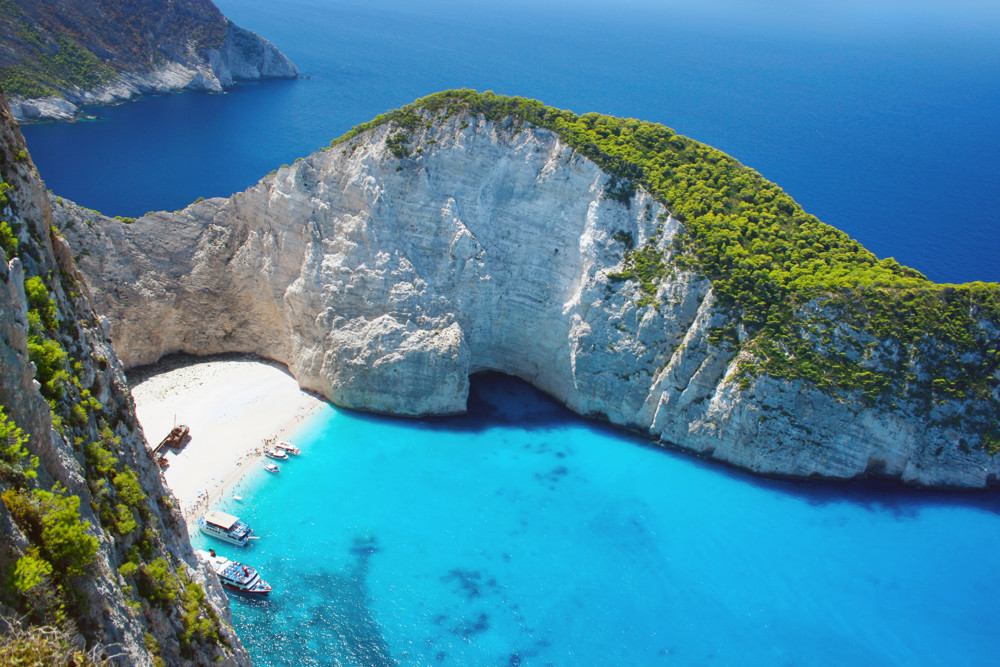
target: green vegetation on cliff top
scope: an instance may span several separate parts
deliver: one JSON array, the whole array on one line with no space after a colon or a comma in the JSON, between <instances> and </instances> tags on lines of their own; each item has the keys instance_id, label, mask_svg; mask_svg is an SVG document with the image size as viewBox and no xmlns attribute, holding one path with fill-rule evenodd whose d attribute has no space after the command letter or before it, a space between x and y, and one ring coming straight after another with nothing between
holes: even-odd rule
<instances>
[{"instance_id":1,"label":"green vegetation on cliff top","mask_svg":"<svg viewBox=\"0 0 1000 667\"><path fill-rule=\"evenodd\" d=\"M210 0L176 0L166 3L143 0L74 0L70 9L57 0L0 0L0 85L8 95L33 98L57 95L76 89L89 90L111 81L118 71L147 71L190 48L200 53L223 45L227 29L227 20Z\"/></svg>"},{"instance_id":2,"label":"green vegetation on cliff top","mask_svg":"<svg viewBox=\"0 0 1000 667\"><path fill-rule=\"evenodd\" d=\"M535 100L462 90L436 93L352 129L331 145L345 142L363 132L390 122L399 128L394 144L402 146L407 133L463 111L520 128L525 124L549 130L611 175L608 186L614 198L627 202L637 185L646 189L683 223L684 229L665 252L656 250L655 240L641 248L629 248L618 280L636 280L648 294L642 305L650 304L657 285L672 269L690 269L711 280L718 305L732 313L744 334L725 337L729 355L746 349L751 355L740 367L744 382L759 374L806 381L845 399L859 390L864 401L912 398L927 409L948 399L979 399L983 413L966 417L987 424L989 433L997 433L1000 410L993 395L1000 356L1000 284L938 285L891 258L881 260L846 234L807 213L779 187L722 152L678 134L661 124L590 113L580 115L546 106ZM876 348L886 342L894 347L891 354L879 355Z\"/></svg>"}]
</instances>

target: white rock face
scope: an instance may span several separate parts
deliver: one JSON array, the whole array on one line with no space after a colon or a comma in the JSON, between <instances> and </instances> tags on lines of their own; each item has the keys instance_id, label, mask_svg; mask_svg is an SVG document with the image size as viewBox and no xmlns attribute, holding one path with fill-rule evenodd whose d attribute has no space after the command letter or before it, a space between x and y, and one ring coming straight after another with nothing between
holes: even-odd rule
<instances>
[{"instance_id":1,"label":"white rock face","mask_svg":"<svg viewBox=\"0 0 1000 667\"><path fill-rule=\"evenodd\" d=\"M320 391L337 405L402 415L448 414L465 410L469 373L493 369L523 378L576 410L754 471L784 475L852 477L868 470L922 484L981 486L998 475L998 463L980 450L960 452L957 435L919 422L906 410L887 412L840 401L800 384L764 377L743 388L733 380L736 358L706 340L711 329L727 323L706 280L678 271L659 287L655 307L635 285L608 277L621 269L627 241L667 248L680 226L656 200L640 190L627 205L603 195L610 177L547 130L512 128L471 116L456 116L411 133L408 157L395 157L385 140L397 131L386 125L278 171L242 194L197 203L176 214L155 213L127 226L64 203L55 209L100 311L108 315L116 351L126 365L148 364L168 353L252 352L284 362L304 388Z\"/></svg>"},{"instance_id":2,"label":"white rock face","mask_svg":"<svg viewBox=\"0 0 1000 667\"><path fill-rule=\"evenodd\" d=\"M53 97L30 99L11 97L9 103L12 115L19 122L30 122L44 120L71 120L83 114L82 107L89 105L122 103L148 94L163 94L184 90L218 92L233 86L235 81L268 78L295 78L298 71L293 63L268 41L255 34L229 22L224 43L220 49L210 49L205 56L190 51L182 61L169 61L157 68L146 71L128 71L120 73L113 81L98 88L88 90L76 89L61 91L65 97Z\"/></svg>"},{"instance_id":3,"label":"white rock face","mask_svg":"<svg viewBox=\"0 0 1000 667\"><path fill-rule=\"evenodd\" d=\"M160 659L170 665L195 664L249 665L251 660L232 629L227 599L215 593L221 588L214 573L200 573L183 518L145 443L122 367L114 355L106 330L99 326L64 240L50 232L53 221L45 187L28 155L23 139L7 112L4 97L0 92L0 171L7 186L0 207L0 218L8 223L18 242L12 257L5 256L9 243L0 248L0 403L6 416L24 431L28 452L38 458L37 488L50 489L57 482L80 500L79 511L85 530L96 540L97 550L93 564L71 583L81 602L79 609L67 609L67 617L81 629L88 640L107 646L117 665L152 665L155 661L144 639L149 632L160 645ZM184 561L207 588L214 614L224 621L218 628L226 643L193 637L188 655L182 657L178 638L183 635L181 599L165 607L137 601L135 589L120 573L127 551L148 528L150 546L143 559L164 558L174 573ZM30 341L29 297L26 293L26 275L42 277L61 324L58 331L45 335L74 360L73 379L100 403L101 421L92 413L82 420L67 420L57 428L52 414L68 415L70 406L79 405L81 394L65 387L60 395L52 396L53 409L41 393ZM109 473L89 467L80 443L101 442L103 428L114 434L104 441L120 471L131 471L145 496L144 511L134 514L139 529L125 535L103 528L96 489L109 481ZM0 503L0 553L5 563L13 563L33 545L30 533L21 529L5 504ZM0 483L4 492L13 487L9 471Z\"/></svg>"}]
</instances>

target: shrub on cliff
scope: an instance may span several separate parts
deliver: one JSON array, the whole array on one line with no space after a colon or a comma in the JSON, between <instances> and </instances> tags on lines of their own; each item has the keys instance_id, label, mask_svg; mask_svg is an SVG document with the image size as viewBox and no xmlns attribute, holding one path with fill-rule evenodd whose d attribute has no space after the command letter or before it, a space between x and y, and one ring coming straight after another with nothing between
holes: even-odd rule
<instances>
[{"instance_id":1,"label":"shrub on cliff","mask_svg":"<svg viewBox=\"0 0 1000 667\"><path fill-rule=\"evenodd\" d=\"M102 658L104 651L103 647L97 646L88 651L81 650L65 630L51 626L25 626L17 620L0 617L0 664L9 666L84 667L101 667L110 664Z\"/></svg>"},{"instance_id":2,"label":"shrub on cliff","mask_svg":"<svg viewBox=\"0 0 1000 667\"><path fill-rule=\"evenodd\" d=\"M637 185L644 187L684 225L667 251L660 251L655 240L626 252L623 271L609 275L612 280L636 281L642 293L638 306L655 305L660 283L676 269L693 271L711 280L718 304L740 325L746 337L727 337L729 356L747 349L738 378L746 387L757 373L804 382L848 400L882 401L891 408L903 397L926 410L945 400L977 399L977 406L967 418L974 431L1000 433L1000 407L992 396L1000 363L990 331L1000 329L1000 284L939 285L891 258L880 259L843 232L810 215L776 185L721 151L678 134L661 124L589 113L579 115L532 100L464 89L436 93L356 127L330 144L335 146L384 123L406 130L420 126L411 119L421 113L428 123L463 113L477 114L515 133L526 124L551 131L610 175L604 196L627 203ZM877 356L859 340L868 337L890 345L895 352ZM833 316L851 335L837 335L831 326ZM983 448L999 449L983 439Z\"/></svg>"}]
</instances>

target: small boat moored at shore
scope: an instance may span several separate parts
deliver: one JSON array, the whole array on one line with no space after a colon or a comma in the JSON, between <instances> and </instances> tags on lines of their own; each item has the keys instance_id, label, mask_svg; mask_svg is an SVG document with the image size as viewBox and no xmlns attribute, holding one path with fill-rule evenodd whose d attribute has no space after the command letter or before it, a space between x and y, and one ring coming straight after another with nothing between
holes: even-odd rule
<instances>
[{"instance_id":1,"label":"small boat moored at shore","mask_svg":"<svg viewBox=\"0 0 1000 667\"><path fill-rule=\"evenodd\" d=\"M243 593L259 595L267 595L271 592L272 588L267 582L262 579L256 569L244 564L215 554L214 549L208 552L201 551L197 553L206 561L218 576L222 584L228 589Z\"/></svg>"},{"instance_id":2,"label":"small boat moored at shore","mask_svg":"<svg viewBox=\"0 0 1000 667\"><path fill-rule=\"evenodd\" d=\"M282 450L288 454L295 455L299 455L302 451L297 447L290 443L282 441L278 443L275 447L276 450Z\"/></svg>"},{"instance_id":3,"label":"small boat moored at shore","mask_svg":"<svg viewBox=\"0 0 1000 667\"><path fill-rule=\"evenodd\" d=\"M199 528L205 534L241 547L246 546L250 540L257 539L249 525L232 515L217 511L208 511L198 522Z\"/></svg>"},{"instance_id":4,"label":"small boat moored at shore","mask_svg":"<svg viewBox=\"0 0 1000 667\"><path fill-rule=\"evenodd\" d=\"M277 465L270 463L264 463L264 469L271 473L277 473L280 471Z\"/></svg>"},{"instance_id":5,"label":"small boat moored at shore","mask_svg":"<svg viewBox=\"0 0 1000 667\"><path fill-rule=\"evenodd\" d=\"M278 460L287 460L289 456L285 452L279 449L275 448L276 449L265 450L264 455L270 458Z\"/></svg>"}]
</instances>

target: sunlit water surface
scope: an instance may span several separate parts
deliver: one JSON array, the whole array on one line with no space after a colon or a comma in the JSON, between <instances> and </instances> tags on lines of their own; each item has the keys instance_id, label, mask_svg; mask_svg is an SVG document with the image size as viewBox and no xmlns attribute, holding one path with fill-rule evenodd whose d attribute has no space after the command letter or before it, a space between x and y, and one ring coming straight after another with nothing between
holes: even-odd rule
<instances>
[{"instance_id":1,"label":"sunlit water surface","mask_svg":"<svg viewBox=\"0 0 1000 667\"><path fill-rule=\"evenodd\" d=\"M894 486L804 484L763 480L644 443L575 416L518 380L492 375L475 377L468 417L415 421L379 418L327 407L295 436L303 454L282 464L278 476L259 471L241 483L221 506L249 520L263 539L243 550L196 535L194 542L259 567L275 590L268 600L231 599L238 632L259 665L815 665L860 664L893 665L994 665L999 645L994 619L1000 584L1000 504L994 494L965 496L913 492Z\"/></svg>"}]
</instances>

